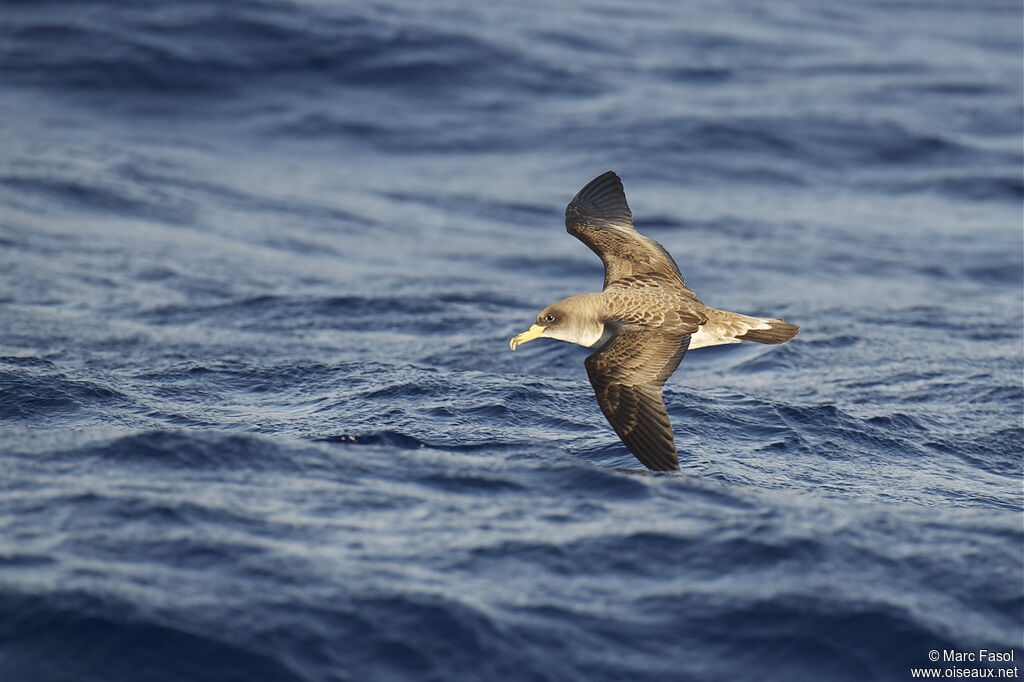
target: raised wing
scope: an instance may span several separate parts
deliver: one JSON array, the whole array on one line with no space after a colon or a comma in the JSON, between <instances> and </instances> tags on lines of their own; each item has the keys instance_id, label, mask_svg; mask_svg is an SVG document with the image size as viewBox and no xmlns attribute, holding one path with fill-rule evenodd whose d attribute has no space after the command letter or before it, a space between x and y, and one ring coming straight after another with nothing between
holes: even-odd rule
<instances>
[{"instance_id":1,"label":"raised wing","mask_svg":"<svg viewBox=\"0 0 1024 682\"><path fill-rule=\"evenodd\" d=\"M589 182L566 207L566 227L568 232L579 239L600 257L605 267L604 286L639 275L655 276L666 284L675 283L685 288L684 281L673 258L661 245L637 232L632 222L632 215L627 203L620 178L611 170Z\"/></svg>"},{"instance_id":2,"label":"raised wing","mask_svg":"<svg viewBox=\"0 0 1024 682\"><path fill-rule=\"evenodd\" d=\"M672 428L663 399L662 388L666 380L677 368L688 348L690 334L672 334L636 327L623 327L614 337L586 359L585 365L602 411L625 445L647 468L660 471L677 470L679 466Z\"/></svg>"}]
</instances>

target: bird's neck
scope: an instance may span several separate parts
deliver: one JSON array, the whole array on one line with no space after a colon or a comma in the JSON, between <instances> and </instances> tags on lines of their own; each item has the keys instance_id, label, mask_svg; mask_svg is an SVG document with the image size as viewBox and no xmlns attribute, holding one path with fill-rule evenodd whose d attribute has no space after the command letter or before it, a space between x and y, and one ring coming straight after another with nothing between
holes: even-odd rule
<instances>
[{"instance_id":1,"label":"bird's neck","mask_svg":"<svg viewBox=\"0 0 1024 682\"><path fill-rule=\"evenodd\" d=\"M557 330L553 329L550 334L544 335L560 340L586 347L593 347L605 338L605 324L601 316L602 304L600 294L591 293L578 295L564 300L571 303L574 314L568 324L563 325Z\"/></svg>"}]
</instances>

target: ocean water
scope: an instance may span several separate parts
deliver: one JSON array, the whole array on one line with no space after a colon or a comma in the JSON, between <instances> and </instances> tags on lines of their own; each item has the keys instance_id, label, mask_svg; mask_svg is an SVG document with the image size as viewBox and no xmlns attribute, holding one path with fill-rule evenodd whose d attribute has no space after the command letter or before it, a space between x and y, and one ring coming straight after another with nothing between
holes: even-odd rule
<instances>
[{"instance_id":1,"label":"ocean water","mask_svg":"<svg viewBox=\"0 0 1024 682\"><path fill-rule=\"evenodd\" d=\"M1022 301L1022 9L1019 2L574 0L556 3L245 1L21 1L0 6L0 681L9 682L140 682L906 680L936 652L1011 651L1014 663L976 662L972 667L1006 669L1024 660ZM578 347L540 339L511 354L506 345L548 302L601 287L601 263L562 228L563 206L591 178L611 168L621 174L639 229L673 252L689 284L708 305L795 321L803 331L786 346L741 345L692 351L665 388L683 467L681 474L642 474L596 408Z\"/></svg>"}]
</instances>

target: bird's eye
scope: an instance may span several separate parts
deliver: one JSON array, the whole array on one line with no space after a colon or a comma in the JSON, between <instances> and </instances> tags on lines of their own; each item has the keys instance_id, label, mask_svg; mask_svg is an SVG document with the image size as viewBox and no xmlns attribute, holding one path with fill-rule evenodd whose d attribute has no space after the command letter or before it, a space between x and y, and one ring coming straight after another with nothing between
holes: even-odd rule
<instances>
[{"instance_id":1,"label":"bird's eye","mask_svg":"<svg viewBox=\"0 0 1024 682\"><path fill-rule=\"evenodd\" d=\"M555 319L554 315L550 314L547 314L544 319L548 322L553 322Z\"/></svg>"}]
</instances>

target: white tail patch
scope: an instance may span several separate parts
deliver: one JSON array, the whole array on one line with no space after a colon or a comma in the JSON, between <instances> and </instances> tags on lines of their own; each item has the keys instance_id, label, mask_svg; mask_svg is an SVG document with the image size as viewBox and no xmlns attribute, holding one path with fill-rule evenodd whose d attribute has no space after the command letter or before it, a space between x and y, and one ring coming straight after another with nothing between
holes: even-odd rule
<instances>
[{"instance_id":1,"label":"white tail patch","mask_svg":"<svg viewBox=\"0 0 1024 682\"><path fill-rule=\"evenodd\" d=\"M710 330L705 326L700 326L698 331L692 334L690 339L689 350L705 347L735 343L740 343L740 340L730 335L716 334L714 330Z\"/></svg>"},{"instance_id":2,"label":"white tail patch","mask_svg":"<svg viewBox=\"0 0 1024 682\"><path fill-rule=\"evenodd\" d=\"M740 337L752 330L772 330L771 320L764 318L756 318L723 311L714 310L708 312L708 322L698 328L697 332L693 333L690 339L689 350L705 347L738 343L743 341Z\"/></svg>"}]
</instances>

